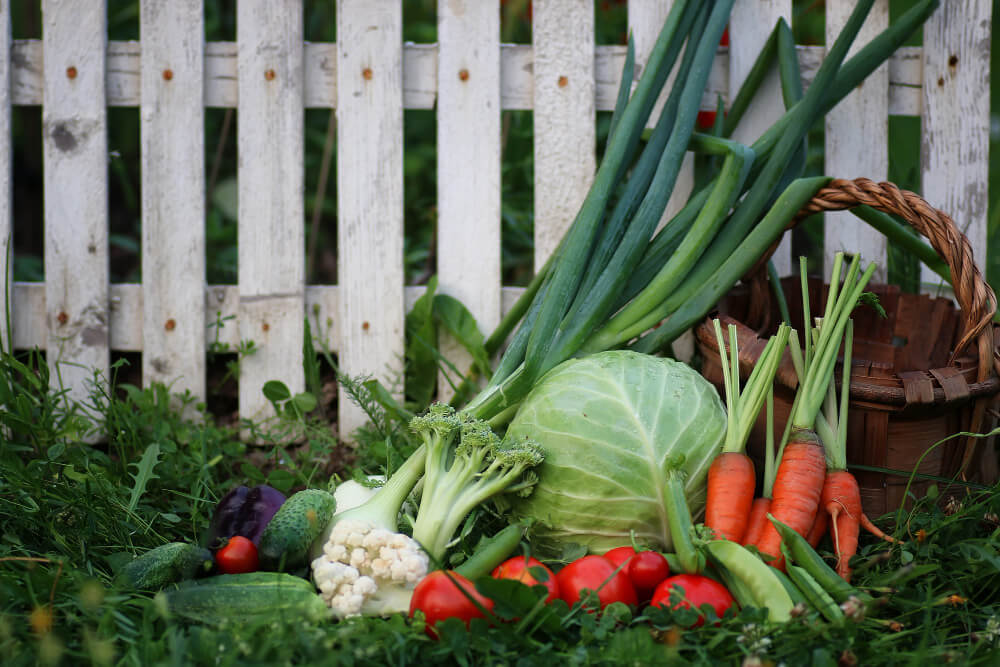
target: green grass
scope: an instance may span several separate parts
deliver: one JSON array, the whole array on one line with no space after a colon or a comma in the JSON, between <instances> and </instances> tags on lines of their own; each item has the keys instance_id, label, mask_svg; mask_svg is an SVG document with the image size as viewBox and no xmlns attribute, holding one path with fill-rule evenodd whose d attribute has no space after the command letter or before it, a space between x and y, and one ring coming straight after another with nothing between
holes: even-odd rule
<instances>
[{"instance_id":1,"label":"green grass","mask_svg":"<svg viewBox=\"0 0 1000 667\"><path fill-rule=\"evenodd\" d=\"M991 664L1000 658L1000 495L997 488L936 487L899 517L895 535L905 540L900 546L863 539L856 583L882 592L883 603L869 610L866 617L836 626L809 614L780 627L768 625L759 609L747 609L702 628L684 629L693 620L692 611L645 610L640 614L618 605L599 617L557 604L546 615L518 624L536 600L533 591L513 582L495 583L485 591L497 600L496 613L503 622L491 627L477 621L471 633L455 621L442 628L440 641L428 639L419 623L401 617L308 623L296 618L272 618L262 627L223 618L218 626L189 625L170 617L156 595L123 590L114 580L115 572L134 555L168 541L201 542L217 499L236 484L266 482L287 492L307 486L326 487L329 480L377 470L384 462L382 433L373 430L351 458L314 419L283 402L282 417L253 428L266 445L252 448L241 443L234 428L220 427L192 406L181 416L186 399L172 395L162 386L144 390L120 384L110 393L95 388L87 404L71 405L50 383L44 362L35 354L0 362L0 398L10 409L0 414L0 650L8 665L77 664L537 664L557 661L569 664L753 664L752 655L769 664L923 664L935 660L967 664ZM475 535L469 533L452 557L459 560ZM107 434L106 442L87 444L96 428ZM381 428L391 428L391 418L381 414ZM881 522L890 529L894 515Z\"/></svg>"}]
</instances>

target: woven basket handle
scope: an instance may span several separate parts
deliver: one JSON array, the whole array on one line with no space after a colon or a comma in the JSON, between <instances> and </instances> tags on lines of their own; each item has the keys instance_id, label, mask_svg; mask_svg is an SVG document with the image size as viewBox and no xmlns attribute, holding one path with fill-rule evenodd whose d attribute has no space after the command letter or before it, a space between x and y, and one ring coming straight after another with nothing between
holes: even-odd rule
<instances>
[{"instance_id":1,"label":"woven basket handle","mask_svg":"<svg viewBox=\"0 0 1000 667\"><path fill-rule=\"evenodd\" d=\"M952 361L975 340L978 348L978 381L984 381L996 364L1000 375L1000 364L994 354L993 330L990 324L997 308L996 296L974 261L971 244L949 215L933 207L918 195L886 182L877 183L867 178L835 179L823 188L799 211L795 221L813 213L842 210L864 205L899 217L925 237L950 268L954 293L963 315L962 335L952 354Z\"/></svg>"}]
</instances>

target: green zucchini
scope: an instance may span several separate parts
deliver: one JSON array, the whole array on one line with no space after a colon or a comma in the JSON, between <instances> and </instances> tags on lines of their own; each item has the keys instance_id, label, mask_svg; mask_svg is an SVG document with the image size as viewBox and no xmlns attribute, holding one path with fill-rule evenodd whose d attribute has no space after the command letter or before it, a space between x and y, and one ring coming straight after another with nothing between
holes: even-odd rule
<instances>
[{"instance_id":1,"label":"green zucchini","mask_svg":"<svg viewBox=\"0 0 1000 667\"><path fill-rule=\"evenodd\" d=\"M210 551L197 545L178 542L171 542L152 549L125 565L118 575L119 580L130 588L146 590L160 590L166 585L206 574L213 568L213 557Z\"/></svg>"},{"instance_id":2,"label":"green zucchini","mask_svg":"<svg viewBox=\"0 0 1000 667\"><path fill-rule=\"evenodd\" d=\"M309 580L289 574L273 572L255 572L251 573L219 575L199 580L184 582L163 593L170 614L187 620L210 625L218 625L231 621L239 624L284 619L296 622L300 620L319 621L330 617L330 610Z\"/></svg>"},{"instance_id":3,"label":"green zucchini","mask_svg":"<svg viewBox=\"0 0 1000 667\"><path fill-rule=\"evenodd\" d=\"M314 489L306 489L296 493L285 501L267 525L261 536L258 553L262 569L292 570L307 563L310 547L333 517L336 505L333 495L324 490Z\"/></svg>"}]
</instances>

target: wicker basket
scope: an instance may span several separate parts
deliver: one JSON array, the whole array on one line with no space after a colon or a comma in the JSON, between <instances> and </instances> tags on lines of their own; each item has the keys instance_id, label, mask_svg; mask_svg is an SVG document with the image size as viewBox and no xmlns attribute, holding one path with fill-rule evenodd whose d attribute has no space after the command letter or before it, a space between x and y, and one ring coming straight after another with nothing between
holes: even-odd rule
<instances>
[{"instance_id":1,"label":"wicker basket","mask_svg":"<svg viewBox=\"0 0 1000 667\"><path fill-rule=\"evenodd\" d=\"M868 289L877 293L888 317L881 319L868 307L855 311L855 337L851 375L848 448L848 464L902 471L900 475L855 468L866 513L875 517L900 506L911 471L947 479L962 477L991 483L998 478L997 461L992 440L956 437L927 453L932 444L961 431L984 432L991 426L997 411L986 409L1000 391L998 375L998 331L992 322L997 300L973 260L970 244L949 216L931 207L921 197L888 184L861 179L832 181L801 210L795 222L811 214L866 205L900 217L927 238L951 269L959 311L950 299L900 293L895 286L870 285ZM745 380L780 318L763 270L757 270L719 303L713 316L737 324L741 373ZM775 427L779 435L788 417L797 381L787 351L776 380ZM696 329L698 347L704 358L703 375L721 388L721 373L715 333L709 318ZM794 326L802 328L801 291L798 277L782 281ZM760 463L763 452L763 417L748 442L748 453ZM825 300L827 286L818 281L809 281L810 301L816 311ZM910 488L919 497L932 481L918 476Z\"/></svg>"}]
</instances>

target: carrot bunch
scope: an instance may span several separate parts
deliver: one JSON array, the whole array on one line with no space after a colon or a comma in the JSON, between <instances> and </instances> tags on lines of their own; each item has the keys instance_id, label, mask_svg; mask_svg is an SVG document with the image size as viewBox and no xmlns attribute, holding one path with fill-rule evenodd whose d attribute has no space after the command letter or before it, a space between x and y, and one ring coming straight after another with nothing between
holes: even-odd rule
<instances>
[{"instance_id":1,"label":"carrot bunch","mask_svg":"<svg viewBox=\"0 0 1000 667\"><path fill-rule=\"evenodd\" d=\"M779 463L773 482L770 513L804 537L809 536L819 514L827 469L826 453L823 444L815 430L816 421L831 384L840 346L853 309L875 269L874 263L860 273L860 257L854 256L841 285L840 279L844 258L841 252L835 256L829 292L820 326L816 330L809 326L810 318L804 261L802 269L804 313L806 328L804 360L794 331L790 347L800 381L778 457ZM767 522L753 543L762 554L772 557L771 564L782 569L784 564L780 548L781 538L774 526Z\"/></svg>"},{"instance_id":2,"label":"carrot bunch","mask_svg":"<svg viewBox=\"0 0 1000 667\"><path fill-rule=\"evenodd\" d=\"M763 404L773 385L773 380L789 338L790 327L782 322L776 334L769 339L741 393L739 383L739 359L736 327L730 323L728 330L729 354L727 352L720 321L714 321L722 369L728 421L723 450L714 460L709 470L705 515L705 525L714 531L717 537L740 542L746 531L755 489L755 471L753 461L744 453L746 442Z\"/></svg>"}]
</instances>

